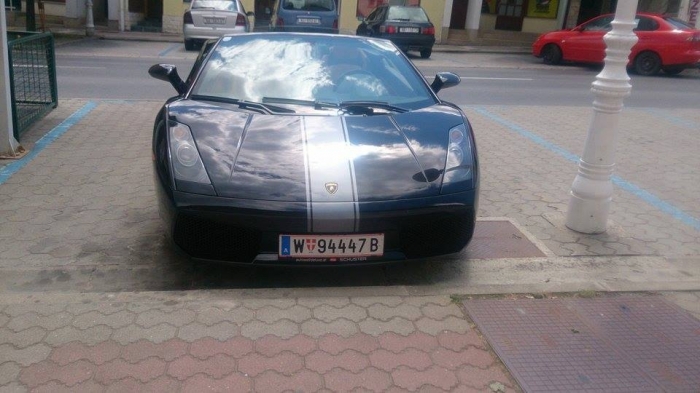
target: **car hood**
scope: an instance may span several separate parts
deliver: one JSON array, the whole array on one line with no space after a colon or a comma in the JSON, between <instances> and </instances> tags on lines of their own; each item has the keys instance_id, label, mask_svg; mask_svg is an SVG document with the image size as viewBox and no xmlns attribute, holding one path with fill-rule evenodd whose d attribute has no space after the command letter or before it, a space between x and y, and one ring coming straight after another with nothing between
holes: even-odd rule
<instances>
[{"instance_id":1,"label":"car hood","mask_svg":"<svg viewBox=\"0 0 700 393\"><path fill-rule=\"evenodd\" d=\"M423 109L400 114L367 116L329 115L270 115L253 113L197 101L183 100L170 104L168 110L170 119L189 126L217 195L234 198L281 201L373 201L434 196L439 194L446 157L449 129L464 122L460 111L447 105L439 104Z\"/></svg>"}]
</instances>

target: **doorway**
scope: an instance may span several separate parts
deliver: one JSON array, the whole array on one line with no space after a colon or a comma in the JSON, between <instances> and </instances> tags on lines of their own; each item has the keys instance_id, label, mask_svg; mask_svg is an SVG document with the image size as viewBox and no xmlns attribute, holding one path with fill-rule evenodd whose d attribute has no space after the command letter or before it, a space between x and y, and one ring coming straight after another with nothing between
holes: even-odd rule
<instances>
[{"instance_id":1,"label":"doorway","mask_svg":"<svg viewBox=\"0 0 700 393\"><path fill-rule=\"evenodd\" d=\"M602 14L611 13L615 12L617 0L581 0L579 12L576 25L579 25L589 20Z\"/></svg>"},{"instance_id":2,"label":"doorway","mask_svg":"<svg viewBox=\"0 0 700 393\"><path fill-rule=\"evenodd\" d=\"M466 17L468 8L469 0L453 0L452 10L449 29L465 29L466 21Z\"/></svg>"},{"instance_id":3,"label":"doorway","mask_svg":"<svg viewBox=\"0 0 700 393\"><path fill-rule=\"evenodd\" d=\"M108 26L108 0L93 0L93 20L95 25L102 26Z\"/></svg>"},{"instance_id":4,"label":"doorway","mask_svg":"<svg viewBox=\"0 0 700 393\"><path fill-rule=\"evenodd\" d=\"M255 0L254 10L255 18L255 31L263 31L268 29L269 22L272 14L272 10L274 6L275 0Z\"/></svg>"},{"instance_id":5,"label":"doorway","mask_svg":"<svg viewBox=\"0 0 700 393\"><path fill-rule=\"evenodd\" d=\"M497 16L495 29L499 30L518 31L522 30L523 21L527 7L527 0L499 0L497 4Z\"/></svg>"}]
</instances>

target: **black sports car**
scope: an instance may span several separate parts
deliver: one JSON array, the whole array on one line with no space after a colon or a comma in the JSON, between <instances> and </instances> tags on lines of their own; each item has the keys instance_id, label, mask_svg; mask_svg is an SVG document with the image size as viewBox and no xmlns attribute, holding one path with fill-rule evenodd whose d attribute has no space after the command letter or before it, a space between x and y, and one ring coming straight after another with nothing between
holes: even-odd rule
<instances>
[{"instance_id":1,"label":"black sports car","mask_svg":"<svg viewBox=\"0 0 700 393\"><path fill-rule=\"evenodd\" d=\"M473 132L464 113L457 106L441 101L436 94L441 88L457 85L461 79L453 73L439 73L431 85L395 45L383 39L319 34L256 33L226 37L204 45L186 81L181 80L174 65L156 64L148 71L153 77L171 82L179 95L168 100L156 117L153 138L154 173L161 214L176 245L194 259L259 264L358 264L421 258L460 252L473 235L478 198L479 172Z\"/></svg>"}]
</instances>

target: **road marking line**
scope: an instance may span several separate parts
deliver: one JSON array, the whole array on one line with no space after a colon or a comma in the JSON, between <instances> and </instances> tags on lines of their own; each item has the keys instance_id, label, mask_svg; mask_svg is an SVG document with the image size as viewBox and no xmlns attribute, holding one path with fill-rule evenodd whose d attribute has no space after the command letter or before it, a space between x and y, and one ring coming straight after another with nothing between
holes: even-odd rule
<instances>
[{"instance_id":1,"label":"road marking line","mask_svg":"<svg viewBox=\"0 0 700 393\"><path fill-rule=\"evenodd\" d=\"M482 80L494 80L515 81L534 81L534 79L532 78L508 78L488 77L460 77L461 79Z\"/></svg>"},{"instance_id":2,"label":"road marking line","mask_svg":"<svg viewBox=\"0 0 700 393\"><path fill-rule=\"evenodd\" d=\"M168 53L181 46L181 44L174 44L159 53L159 57L162 57L167 55Z\"/></svg>"},{"instance_id":3,"label":"road marking line","mask_svg":"<svg viewBox=\"0 0 700 393\"><path fill-rule=\"evenodd\" d=\"M664 113L661 110L653 108L647 108L642 110L643 111L648 113L654 116L660 117L672 123L689 128L693 130L699 129L700 127L696 122L675 116Z\"/></svg>"},{"instance_id":4,"label":"road marking line","mask_svg":"<svg viewBox=\"0 0 700 393\"><path fill-rule=\"evenodd\" d=\"M76 69L106 69L106 67L101 67L83 66L57 66L57 68Z\"/></svg>"},{"instance_id":5,"label":"road marking line","mask_svg":"<svg viewBox=\"0 0 700 393\"><path fill-rule=\"evenodd\" d=\"M611 178L613 184L634 195L650 205L673 217L696 230L700 231L700 219L694 217L686 213L679 208L665 201L651 193L636 185L627 181L619 176L613 175ZM488 111L484 108L473 106L467 106L467 107L488 118L507 127L513 131L528 139L578 165L580 159L579 156L575 155L516 124Z\"/></svg>"},{"instance_id":6,"label":"road marking line","mask_svg":"<svg viewBox=\"0 0 700 393\"><path fill-rule=\"evenodd\" d=\"M92 101L85 104L82 108L75 112L37 141L34 147L30 152L20 159L9 164L3 168L0 168L0 186L4 183L15 173L24 167L38 155L42 151L91 112L98 104Z\"/></svg>"}]
</instances>

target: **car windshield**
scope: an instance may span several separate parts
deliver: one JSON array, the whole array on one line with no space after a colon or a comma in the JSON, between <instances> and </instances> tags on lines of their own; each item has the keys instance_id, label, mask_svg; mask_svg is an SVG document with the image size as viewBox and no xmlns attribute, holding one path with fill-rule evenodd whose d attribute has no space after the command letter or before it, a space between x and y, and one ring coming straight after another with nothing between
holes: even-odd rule
<instances>
[{"instance_id":1,"label":"car windshield","mask_svg":"<svg viewBox=\"0 0 700 393\"><path fill-rule=\"evenodd\" d=\"M212 97L253 102L262 102L268 99L338 104L354 101L371 102L408 109L417 109L433 105L436 101L423 78L393 44L384 40L337 36L263 33L224 37L214 49L192 88L191 95L199 97Z\"/></svg>"},{"instance_id":2,"label":"car windshield","mask_svg":"<svg viewBox=\"0 0 700 393\"><path fill-rule=\"evenodd\" d=\"M694 27L684 21L674 17L664 17L664 20L671 24L672 25L677 29L686 30L690 30L694 29Z\"/></svg>"},{"instance_id":3,"label":"car windshield","mask_svg":"<svg viewBox=\"0 0 700 393\"><path fill-rule=\"evenodd\" d=\"M418 7L390 7L387 18L389 20L396 20L416 22L421 23L425 23L430 22L426 14L422 8Z\"/></svg>"},{"instance_id":4,"label":"car windshield","mask_svg":"<svg viewBox=\"0 0 700 393\"><path fill-rule=\"evenodd\" d=\"M333 11L335 8L335 0L283 0L282 8L289 10L317 11Z\"/></svg>"},{"instance_id":5,"label":"car windshield","mask_svg":"<svg viewBox=\"0 0 700 393\"><path fill-rule=\"evenodd\" d=\"M227 0L194 0L192 4L191 9L195 10L198 9L211 9L227 11L238 11L237 5L237 1Z\"/></svg>"}]
</instances>

